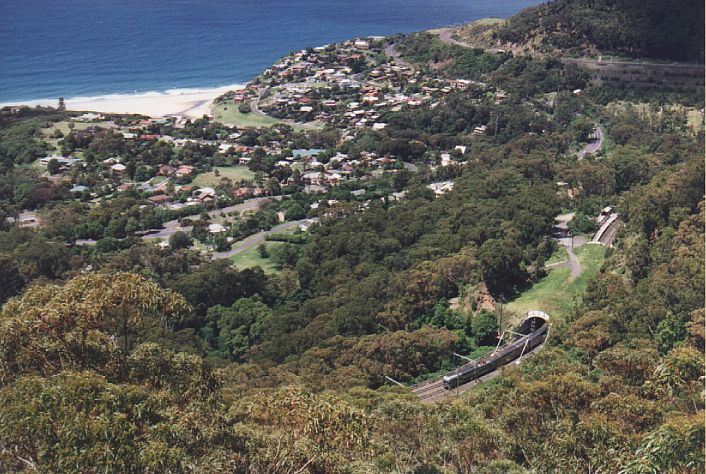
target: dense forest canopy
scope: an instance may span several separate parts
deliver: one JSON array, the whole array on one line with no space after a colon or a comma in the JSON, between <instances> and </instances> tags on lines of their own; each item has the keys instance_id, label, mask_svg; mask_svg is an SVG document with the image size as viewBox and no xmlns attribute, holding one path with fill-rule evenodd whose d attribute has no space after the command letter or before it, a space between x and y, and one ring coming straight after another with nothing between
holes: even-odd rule
<instances>
[{"instance_id":1,"label":"dense forest canopy","mask_svg":"<svg viewBox=\"0 0 706 474\"><path fill-rule=\"evenodd\" d=\"M514 473L535 472L698 473L704 470L704 130L702 92L592 84L583 70L548 57L488 53L443 43L427 32L390 39L403 61L414 66L412 89L434 89L438 80L457 80L465 86L428 105L385 111L383 130L366 127L344 140L335 127L305 132L283 124L261 129L229 127L203 117L180 128L147 121L144 139L132 141L108 127L58 130L76 114L52 109L0 109L0 421L0 472L25 472ZM231 243L223 236L209 241L209 227L233 203L237 186L225 177L214 184L224 201L175 210L153 205L151 192L130 187L119 191L120 177L101 172L101 163L120 156L128 180L150 180L161 166L191 166L213 173L232 164L213 143L234 136L252 150L252 181L275 182L280 196L239 216L228 236L236 242L286 221L317 217L308 230L273 234L256 249L260 264L247 266L213 256ZM570 37L559 30L544 37L548 46L572 49L598 37L617 52L644 55L644 49L671 51L694 28L689 17L670 39L646 35L647 27L663 28L682 17L657 20L657 3L558 1L520 13L498 33L514 43L550 24L573 25ZM477 360L494 349L502 330L513 330L531 308L550 312L551 332L545 346L518 365L510 364L497 377L436 403L421 402L408 387L440 377L459 365L457 354ZM317 194L303 192L299 170L285 172L276 166L295 149L320 148L322 163L344 154L358 159L374 153L390 165ZM611 245L584 244L598 228L596 218L608 205L616 211L620 226ZM36 166L37 159L54 151L84 158L85 167L55 173ZM141 237L171 221L186 224L160 246ZM571 244L552 237L559 215L570 219ZM149 136L162 133L194 141L180 148ZM581 154L599 127L604 141L594 154ZM22 227L21 213L36 212L43 224ZM633 9L640 10L633 30L618 26ZM69 191L78 182L91 184L101 195ZM115 125L141 123L142 117L112 116ZM576 276L567 264L570 250L580 265ZM283 150L268 154L263 148L274 141Z\"/></svg>"},{"instance_id":2,"label":"dense forest canopy","mask_svg":"<svg viewBox=\"0 0 706 474\"><path fill-rule=\"evenodd\" d=\"M570 53L597 55L604 54L704 63L704 2L690 0L679 0L667 2L656 0L555 0L526 10L511 18L496 32L496 38L503 42L519 44L531 44L539 50L550 51L558 50Z\"/></svg>"}]
</instances>

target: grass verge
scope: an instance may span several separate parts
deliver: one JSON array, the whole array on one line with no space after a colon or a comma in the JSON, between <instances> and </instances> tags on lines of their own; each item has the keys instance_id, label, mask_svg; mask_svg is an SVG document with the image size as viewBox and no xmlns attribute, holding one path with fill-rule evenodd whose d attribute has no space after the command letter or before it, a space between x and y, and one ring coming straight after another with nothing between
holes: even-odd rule
<instances>
[{"instance_id":1,"label":"grass verge","mask_svg":"<svg viewBox=\"0 0 706 474\"><path fill-rule=\"evenodd\" d=\"M518 321L512 321L518 323L527 311L537 309L546 311L550 316L564 318L571 313L572 309L580 302L587 285L588 280L597 273L605 257L606 248L600 245L586 244L574 251L583 269L582 274L573 279L569 268L558 268L550 270L548 274L533 286L506 305L506 309L514 314Z\"/></svg>"},{"instance_id":2,"label":"grass verge","mask_svg":"<svg viewBox=\"0 0 706 474\"><path fill-rule=\"evenodd\" d=\"M220 182L222 178L226 178L230 179L234 182L238 182L244 180L249 180L254 178L254 173L244 166L235 166L231 167L216 167L213 171L199 174L193 181L192 184L196 186L202 187L206 186L211 187L217 186ZM217 177L214 171L217 170L219 174Z\"/></svg>"},{"instance_id":3,"label":"grass verge","mask_svg":"<svg viewBox=\"0 0 706 474\"><path fill-rule=\"evenodd\" d=\"M230 260L239 271L248 268L252 268L259 266L267 274L274 274L280 271L270 257L266 258L261 257L258 250L258 246L254 246L254 247L230 257ZM265 243L269 251L270 251L279 246L284 244L284 242L269 241Z\"/></svg>"},{"instance_id":4,"label":"grass verge","mask_svg":"<svg viewBox=\"0 0 706 474\"><path fill-rule=\"evenodd\" d=\"M561 262L568 260L568 254L565 247L560 244L557 249L549 258L545 263L545 265L549 265Z\"/></svg>"}]
</instances>

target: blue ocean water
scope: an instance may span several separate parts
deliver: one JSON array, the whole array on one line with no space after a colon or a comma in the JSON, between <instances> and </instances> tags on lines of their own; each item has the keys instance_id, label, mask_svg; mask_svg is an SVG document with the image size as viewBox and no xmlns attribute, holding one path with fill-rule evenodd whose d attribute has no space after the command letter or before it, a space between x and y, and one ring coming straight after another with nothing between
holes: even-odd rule
<instances>
[{"instance_id":1,"label":"blue ocean water","mask_svg":"<svg viewBox=\"0 0 706 474\"><path fill-rule=\"evenodd\" d=\"M461 23L485 17L507 17L541 0L0 0L0 102L63 97L70 97L226 85L246 82L288 52L360 36L408 32Z\"/></svg>"}]
</instances>

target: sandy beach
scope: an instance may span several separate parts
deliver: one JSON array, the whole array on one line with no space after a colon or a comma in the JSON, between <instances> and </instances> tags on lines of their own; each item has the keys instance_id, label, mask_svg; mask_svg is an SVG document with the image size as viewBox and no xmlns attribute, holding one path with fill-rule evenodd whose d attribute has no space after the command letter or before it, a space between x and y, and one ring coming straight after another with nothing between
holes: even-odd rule
<instances>
[{"instance_id":1,"label":"sandy beach","mask_svg":"<svg viewBox=\"0 0 706 474\"><path fill-rule=\"evenodd\" d=\"M132 94L115 94L92 97L65 98L66 110L87 111L105 113L137 113L153 117L180 116L192 118L197 118L210 113L210 106L215 98L230 90L242 89L242 84L214 88L192 89L175 89L162 92L151 92ZM13 105L46 106L57 106L58 100L47 100L26 101L19 103L10 103L0 104L0 107Z\"/></svg>"}]
</instances>

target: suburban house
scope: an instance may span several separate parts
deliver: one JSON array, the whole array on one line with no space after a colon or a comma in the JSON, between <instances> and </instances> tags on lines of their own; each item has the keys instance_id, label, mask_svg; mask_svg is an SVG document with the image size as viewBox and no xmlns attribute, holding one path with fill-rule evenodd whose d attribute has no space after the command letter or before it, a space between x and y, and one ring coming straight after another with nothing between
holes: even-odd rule
<instances>
[{"instance_id":1,"label":"suburban house","mask_svg":"<svg viewBox=\"0 0 706 474\"><path fill-rule=\"evenodd\" d=\"M194 170L193 166L186 165L182 165L176 170L175 175L178 177L184 177L190 175L193 171Z\"/></svg>"},{"instance_id":2,"label":"suburban house","mask_svg":"<svg viewBox=\"0 0 706 474\"><path fill-rule=\"evenodd\" d=\"M154 204L163 204L169 201L170 197L168 195L162 194L158 194L160 195L155 195L148 198L149 201Z\"/></svg>"},{"instance_id":3,"label":"suburban house","mask_svg":"<svg viewBox=\"0 0 706 474\"><path fill-rule=\"evenodd\" d=\"M208 232L212 234L222 233L227 231L227 230L223 225L216 223L212 224L209 224L208 228Z\"/></svg>"},{"instance_id":4,"label":"suburban house","mask_svg":"<svg viewBox=\"0 0 706 474\"><path fill-rule=\"evenodd\" d=\"M205 187L207 188L201 188L195 191L196 199L201 202L207 202L215 200L216 193L214 189Z\"/></svg>"}]
</instances>

